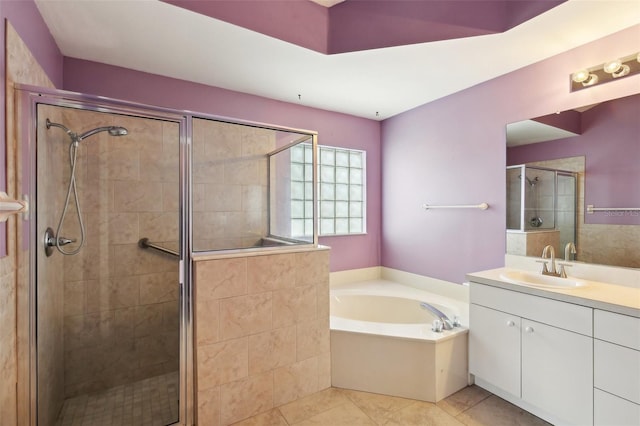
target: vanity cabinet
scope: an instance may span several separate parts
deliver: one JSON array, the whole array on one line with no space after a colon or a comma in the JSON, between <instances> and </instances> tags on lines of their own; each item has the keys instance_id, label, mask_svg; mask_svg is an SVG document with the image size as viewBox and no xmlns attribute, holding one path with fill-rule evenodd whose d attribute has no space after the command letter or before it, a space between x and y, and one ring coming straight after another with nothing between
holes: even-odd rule
<instances>
[{"instance_id":1,"label":"vanity cabinet","mask_svg":"<svg viewBox=\"0 0 640 426\"><path fill-rule=\"evenodd\" d=\"M594 425L640 425L640 318L637 318L596 309L594 313Z\"/></svg>"},{"instance_id":2,"label":"vanity cabinet","mask_svg":"<svg viewBox=\"0 0 640 426\"><path fill-rule=\"evenodd\" d=\"M593 424L593 346L592 309L585 307L471 282L469 350L470 373L499 391L510 400L555 423L582 425Z\"/></svg>"},{"instance_id":3,"label":"vanity cabinet","mask_svg":"<svg viewBox=\"0 0 640 426\"><path fill-rule=\"evenodd\" d=\"M537 322L522 319L522 386L521 399L570 424L587 425L592 423L593 378L592 338L576 333Z\"/></svg>"},{"instance_id":4,"label":"vanity cabinet","mask_svg":"<svg viewBox=\"0 0 640 426\"><path fill-rule=\"evenodd\" d=\"M473 333L469 333L469 369L471 373L479 377L490 379L492 384L514 395L520 396L521 383L520 368L521 322L519 317L500 311L473 304L470 307L470 321L473 325Z\"/></svg>"}]
</instances>

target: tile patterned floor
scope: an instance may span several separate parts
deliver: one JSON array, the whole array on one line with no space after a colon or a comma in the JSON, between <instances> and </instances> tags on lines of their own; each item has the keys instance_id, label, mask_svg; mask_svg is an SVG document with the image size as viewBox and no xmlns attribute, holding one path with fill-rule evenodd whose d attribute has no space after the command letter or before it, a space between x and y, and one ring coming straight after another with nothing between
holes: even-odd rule
<instances>
[{"instance_id":1,"label":"tile patterned floor","mask_svg":"<svg viewBox=\"0 0 640 426\"><path fill-rule=\"evenodd\" d=\"M97 393L70 398L65 401L56 426L164 426L176 422L178 418L179 380L179 373L175 372L146 379L133 383L119 386Z\"/></svg>"},{"instance_id":2,"label":"tile patterned floor","mask_svg":"<svg viewBox=\"0 0 640 426\"><path fill-rule=\"evenodd\" d=\"M332 388L314 394L235 424L234 426L390 426L541 426L548 423L476 386L470 386L435 404L420 401L356 391Z\"/></svg>"},{"instance_id":3,"label":"tile patterned floor","mask_svg":"<svg viewBox=\"0 0 640 426\"><path fill-rule=\"evenodd\" d=\"M470 386L435 404L409 399L336 388L330 388L237 423L233 426L466 426L548 426L548 423L476 386ZM126 385L122 385L97 394L79 396L66 401L56 426L164 426L176 420L178 415L178 373L173 373Z\"/></svg>"}]
</instances>

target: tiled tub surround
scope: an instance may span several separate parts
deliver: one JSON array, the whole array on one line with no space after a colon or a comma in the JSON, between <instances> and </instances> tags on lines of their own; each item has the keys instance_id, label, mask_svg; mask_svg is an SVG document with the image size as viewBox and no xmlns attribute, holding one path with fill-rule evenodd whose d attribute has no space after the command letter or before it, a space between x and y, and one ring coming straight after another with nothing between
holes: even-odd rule
<instances>
[{"instance_id":1,"label":"tiled tub surround","mask_svg":"<svg viewBox=\"0 0 640 426\"><path fill-rule=\"evenodd\" d=\"M64 395L68 397L101 390L178 370L179 355L178 262L171 257L138 247L137 241L144 236L156 243L176 243L178 239L178 167L179 149L178 124L154 120L55 107L60 112L58 122L79 133L99 126L116 125L128 128L128 136L114 138L103 132L82 141L78 152L76 179L86 233L86 244L78 255L61 258L64 265ZM49 189L64 198L69 179L68 136L60 129L43 130L47 145L62 146L58 159L49 156L52 166L62 169L63 179L52 183ZM80 238L75 208L72 200L61 234L66 237ZM55 229L62 207L55 209L50 226ZM56 250L49 260L63 257ZM48 116L39 113L39 120L44 121Z\"/></svg>"},{"instance_id":2,"label":"tiled tub surround","mask_svg":"<svg viewBox=\"0 0 640 426\"><path fill-rule=\"evenodd\" d=\"M208 426L227 425L290 402L331 386L329 324L329 252L328 248L300 249L281 251L258 251L249 253L206 255L196 257L194 290L195 304L195 327L197 423Z\"/></svg>"}]
</instances>

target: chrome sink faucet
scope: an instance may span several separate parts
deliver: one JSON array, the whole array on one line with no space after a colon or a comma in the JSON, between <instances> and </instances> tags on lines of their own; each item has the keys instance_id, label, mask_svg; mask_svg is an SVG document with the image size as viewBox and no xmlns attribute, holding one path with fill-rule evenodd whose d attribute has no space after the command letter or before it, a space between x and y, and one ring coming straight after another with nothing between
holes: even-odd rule
<instances>
[{"instance_id":1,"label":"chrome sink faucet","mask_svg":"<svg viewBox=\"0 0 640 426\"><path fill-rule=\"evenodd\" d=\"M560 274L556 271L555 254L555 250L552 245L548 245L544 247L542 254L542 259L550 258L550 269L547 268L547 262L543 260L543 266L542 273L543 275L560 276Z\"/></svg>"},{"instance_id":2,"label":"chrome sink faucet","mask_svg":"<svg viewBox=\"0 0 640 426\"><path fill-rule=\"evenodd\" d=\"M571 264L563 263L557 263L560 265L560 269L556 271L555 250L552 245L548 245L544 247L542 254L542 260L537 261L544 264L541 273L545 275L553 276L563 278L567 278L566 267L572 266ZM567 260L571 253L576 253L575 246L573 243L568 243L565 248L565 260ZM550 260L550 269L547 268L547 258L551 259Z\"/></svg>"},{"instance_id":3,"label":"chrome sink faucet","mask_svg":"<svg viewBox=\"0 0 640 426\"><path fill-rule=\"evenodd\" d=\"M570 261L571 259L571 255L577 253L576 247L574 243L570 242L566 244L565 249L565 261Z\"/></svg>"}]
</instances>

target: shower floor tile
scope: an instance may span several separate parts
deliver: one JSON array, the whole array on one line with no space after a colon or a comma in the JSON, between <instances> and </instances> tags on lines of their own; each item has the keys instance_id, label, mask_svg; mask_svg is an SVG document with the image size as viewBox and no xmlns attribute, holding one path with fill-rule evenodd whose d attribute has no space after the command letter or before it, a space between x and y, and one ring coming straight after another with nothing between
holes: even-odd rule
<instances>
[{"instance_id":1,"label":"shower floor tile","mask_svg":"<svg viewBox=\"0 0 640 426\"><path fill-rule=\"evenodd\" d=\"M163 426L177 422L179 405L179 372L174 372L123 385L117 386L101 392L69 398L65 401L59 417L55 426Z\"/></svg>"}]
</instances>

